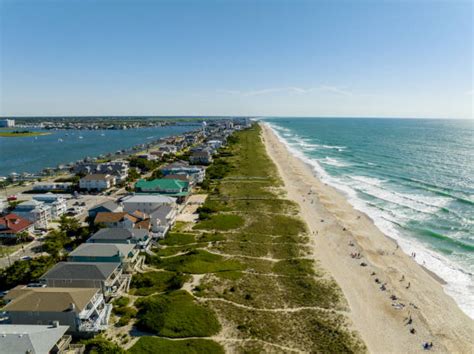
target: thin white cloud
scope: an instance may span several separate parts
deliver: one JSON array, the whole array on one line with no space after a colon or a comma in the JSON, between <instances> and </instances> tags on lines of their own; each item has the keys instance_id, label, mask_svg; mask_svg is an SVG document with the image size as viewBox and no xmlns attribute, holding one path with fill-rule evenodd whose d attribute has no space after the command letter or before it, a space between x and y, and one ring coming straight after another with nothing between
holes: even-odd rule
<instances>
[{"instance_id":1,"label":"thin white cloud","mask_svg":"<svg viewBox=\"0 0 474 354\"><path fill-rule=\"evenodd\" d=\"M469 90L471 91L468 91L464 94L471 96L473 96L474 94L474 90Z\"/></svg>"},{"instance_id":2,"label":"thin white cloud","mask_svg":"<svg viewBox=\"0 0 474 354\"><path fill-rule=\"evenodd\" d=\"M335 86L323 85L318 86L310 88L296 87L295 86L289 87L283 87L269 88L257 90L244 91L236 90L218 90L219 94L220 93L235 95L248 96L246 97L265 95L277 93L283 93L303 95L312 93L317 92L327 92L345 96L353 96L352 92L340 87Z\"/></svg>"}]
</instances>

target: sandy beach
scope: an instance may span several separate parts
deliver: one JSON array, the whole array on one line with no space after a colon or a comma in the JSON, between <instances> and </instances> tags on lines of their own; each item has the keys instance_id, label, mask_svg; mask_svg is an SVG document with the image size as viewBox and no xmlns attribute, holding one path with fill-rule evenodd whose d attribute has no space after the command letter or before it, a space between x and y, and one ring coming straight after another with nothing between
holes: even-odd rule
<instances>
[{"instance_id":1,"label":"sandy beach","mask_svg":"<svg viewBox=\"0 0 474 354\"><path fill-rule=\"evenodd\" d=\"M367 346L371 353L405 353L424 352L422 345L425 341L434 343L431 352L472 353L474 346L474 321L462 312L451 297L444 292L441 280L420 266L401 250L393 240L383 234L366 215L354 209L340 192L320 181L309 166L291 154L279 140L269 127L263 124L263 138L269 155L275 163L284 182L289 198L300 205L302 218L306 221L311 234L314 257L340 286L347 300L349 309L347 315Z\"/></svg>"}]
</instances>

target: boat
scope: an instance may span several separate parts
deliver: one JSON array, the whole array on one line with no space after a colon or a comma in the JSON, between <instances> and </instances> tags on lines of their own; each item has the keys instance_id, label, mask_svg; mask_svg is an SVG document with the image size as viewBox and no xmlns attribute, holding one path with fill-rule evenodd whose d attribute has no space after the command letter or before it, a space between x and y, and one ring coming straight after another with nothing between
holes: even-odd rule
<instances>
[{"instance_id":1,"label":"boat","mask_svg":"<svg viewBox=\"0 0 474 354\"><path fill-rule=\"evenodd\" d=\"M59 142L63 142L63 139L59 138L58 141Z\"/></svg>"}]
</instances>

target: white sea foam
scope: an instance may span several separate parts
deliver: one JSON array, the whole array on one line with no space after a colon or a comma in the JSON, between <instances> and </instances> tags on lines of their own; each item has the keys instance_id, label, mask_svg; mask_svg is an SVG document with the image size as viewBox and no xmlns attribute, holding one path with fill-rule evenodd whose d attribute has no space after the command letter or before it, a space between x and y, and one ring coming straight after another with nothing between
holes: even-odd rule
<instances>
[{"instance_id":1,"label":"white sea foam","mask_svg":"<svg viewBox=\"0 0 474 354\"><path fill-rule=\"evenodd\" d=\"M318 161L324 164L333 166L338 167L345 167L350 166L350 164L345 162L343 162L337 159L328 157L323 158L325 159L319 159Z\"/></svg>"},{"instance_id":2,"label":"white sea foam","mask_svg":"<svg viewBox=\"0 0 474 354\"><path fill-rule=\"evenodd\" d=\"M404 213L397 215L398 210L391 214L386 211L370 205L358 196L354 188L358 187L377 198L425 213L435 213L441 207L449 203L450 199L442 197L432 197L399 193L394 191L388 191L382 188L384 181L375 178L362 176L353 176L349 179L336 178L328 174L316 160L309 158L300 150L281 136L273 124L265 123L270 127L278 138L287 148L291 153L312 167L320 180L343 192L352 206L356 209L369 215L379 229L385 234L396 240L404 252L408 254L416 253L415 261L424 266L447 282L444 288L447 294L454 298L459 307L470 317L474 319L474 288L473 275L466 272L449 259L438 253L433 251L416 240L409 238L401 233L397 225L403 222ZM333 147L341 149L346 147Z\"/></svg>"}]
</instances>

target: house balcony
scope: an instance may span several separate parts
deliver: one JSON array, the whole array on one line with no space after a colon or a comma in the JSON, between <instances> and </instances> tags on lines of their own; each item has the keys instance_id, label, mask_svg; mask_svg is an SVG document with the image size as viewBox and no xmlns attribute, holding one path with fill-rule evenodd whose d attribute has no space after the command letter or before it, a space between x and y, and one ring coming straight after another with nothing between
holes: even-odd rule
<instances>
[{"instance_id":1,"label":"house balcony","mask_svg":"<svg viewBox=\"0 0 474 354\"><path fill-rule=\"evenodd\" d=\"M96 317L85 320L79 325L79 331L82 332L95 333L107 329L112 309L112 305L107 303L104 307Z\"/></svg>"},{"instance_id":2,"label":"house balcony","mask_svg":"<svg viewBox=\"0 0 474 354\"><path fill-rule=\"evenodd\" d=\"M102 294L98 293L97 293L92 299L90 303L87 308L82 311L79 315L80 320L90 318L94 312L95 311L104 303L104 299Z\"/></svg>"}]
</instances>

